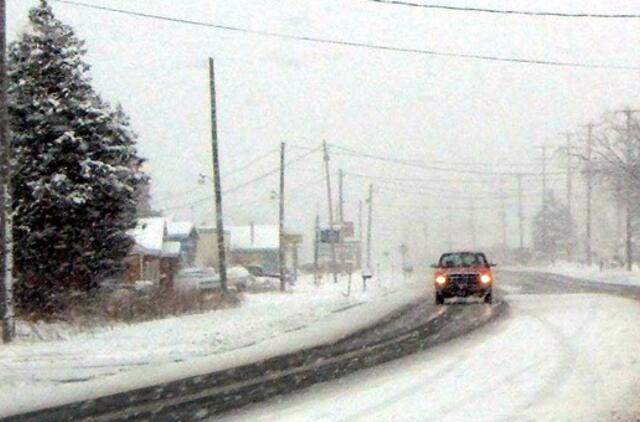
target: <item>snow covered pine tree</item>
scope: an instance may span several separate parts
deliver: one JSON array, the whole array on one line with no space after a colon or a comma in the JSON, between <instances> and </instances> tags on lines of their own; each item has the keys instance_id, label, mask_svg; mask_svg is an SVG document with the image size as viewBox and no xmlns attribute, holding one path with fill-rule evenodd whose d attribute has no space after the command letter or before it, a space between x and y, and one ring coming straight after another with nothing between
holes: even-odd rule
<instances>
[{"instance_id":1,"label":"snow covered pine tree","mask_svg":"<svg viewBox=\"0 0 640 422\"><path fill-rule=\"evenodd\" d=\"M55 18L45 0L30 11L30 26L9 49L9 108L14 154L13 198L16 284L15 289L16 306L20 312L48 317L64 308L63 296L72 291L89 292L100 279L119 270L132 242L125 232L135 224L136 203L140 189L149 181L141 170L142 160L137 154L134 134L130 128L128 120L120 108L114 110L94 92L88 72L90 66L84 62L84 42L78 39L72 29Z\"/></svg>"}]
</instances>

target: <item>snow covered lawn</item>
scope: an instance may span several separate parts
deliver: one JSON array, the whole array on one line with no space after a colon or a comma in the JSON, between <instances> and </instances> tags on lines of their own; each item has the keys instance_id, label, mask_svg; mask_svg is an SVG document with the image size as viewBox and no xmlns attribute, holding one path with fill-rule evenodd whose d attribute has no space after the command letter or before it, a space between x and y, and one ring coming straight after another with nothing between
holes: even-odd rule
<instances>
[{"instance_id":1,"label":"snow covered lawn","mask_svg":"<svg viewBox=\"0 0 640 422\"><path fill-rule=\"evenodd\" d=\"M527 271L538 272L552 275L554 274L588 281L604 283L609 283L625 285L635 285L640 286L640 270L636 268L631 272L621 269L605 269L601 272L598 266L589 266L573 263L560 262L549 266L514 267L509 269L517 271Z\"/></svg>"},{"instance_id":2,"label":"snow covered lawn","mask_svg":"<svg viewBox=\"0 0 640 422\"><path fill-rule=\"evenodd\" d=\"M19 339L15 344L0 347L0 416L65 402L88 398L218 370L333 341L373 324L406 304L420 300L430 292L420 281L390 282L390 277L383 277L382 281L370 280L368 292L362 293L360 279L355 277L351 296L346 298L346 277L337 285L325 279L321 287L314 286L310 277L303 277L291 291L284 294L275 292L246 295L242 305L236 308L128 325L123 324L107 329L98 329L81 333L70 331L55 334L63 339L48 341L34 341L32 337Z\"/></svg>"}]
</instances>

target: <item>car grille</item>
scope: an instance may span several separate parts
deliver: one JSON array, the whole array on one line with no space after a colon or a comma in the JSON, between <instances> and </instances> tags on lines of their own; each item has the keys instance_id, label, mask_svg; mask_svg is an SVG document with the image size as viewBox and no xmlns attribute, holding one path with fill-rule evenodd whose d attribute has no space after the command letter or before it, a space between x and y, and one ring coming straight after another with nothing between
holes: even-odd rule
<instances>
[{"instance_id":1,"label":"car grille","mask_svg":"<svg viewBox=\"0 0 640 422\"><path fill-rule=\"evenodd\" d=\"M470 273L472 274L450 274L448 278L452 283L457 284L473 284L477 283L478 279L478 275L476 274Z\"/></svg>"}]
</instances>

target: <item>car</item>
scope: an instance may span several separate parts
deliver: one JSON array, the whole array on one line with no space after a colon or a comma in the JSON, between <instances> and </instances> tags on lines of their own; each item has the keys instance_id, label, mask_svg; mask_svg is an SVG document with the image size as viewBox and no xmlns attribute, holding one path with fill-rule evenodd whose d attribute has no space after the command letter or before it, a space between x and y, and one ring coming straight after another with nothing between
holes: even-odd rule
<instances>
[{"instance_id":1,"label":"car","mask_svg":"<svg viewBox=\"0 0 640 422\"><path fill-rule=\"evenodd\" d=\"M465 252L449 252L442 254L437 264L430 266L435 269L433 279L435 291L435 303L441 305L445 303L445 299L456 297L468 297L473 296L483 298L485 303L492 304L493 298L492 290L495 278L491 268L496 264L489 263L484 253L464 251Z\"/></svg>"},{"instance_id":2,"label":"car","mask_svg":"<svg viewBox=\"0 0 640 422\"><path fill-rule=\"evenodd\" d=\"M260 266L256 265L251 265L245 267L253 277L264 277L265 273L264 269Z\"/></svg>"},{"instance_id":3,"label":"car","mask_svg":"<svg viewBox=\"0 0 640 422\"><path fill-rule=\"evenodd\" d=\"M186 291L191 290L199 290L203 291L216 290L221 289L220 275L212 268L187 268L180 271L177 275L175 281L175 285L177 289ZM234 288L239 291L246 290L249 285L253 282L253 277L248 270L240 266L227 267L227 284L229 288Z\"/></svg>"}]
</instances>

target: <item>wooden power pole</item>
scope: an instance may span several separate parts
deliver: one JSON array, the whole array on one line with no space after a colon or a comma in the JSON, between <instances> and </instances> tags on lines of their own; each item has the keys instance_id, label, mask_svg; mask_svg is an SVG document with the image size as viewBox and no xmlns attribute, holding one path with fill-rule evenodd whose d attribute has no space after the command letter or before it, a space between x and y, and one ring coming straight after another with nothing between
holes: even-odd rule
<instances>
[{"instance_id":1,"label":"wooden power pole","mask_svg":"<svg viewBox=\"0 0 640 422\"><path fill-rule=\"evenodd\" d=\"M363 205L362 200L359 200L358 207L358 245L359 243L358 252L358 263L357 267L362 271L363 241Z\"/></svg>"},{"instance_id":2,"label":"wooden power pole","mask_svg":"<svg viewBox=\"0 0 640 422\"><path fill-rule=\"evenodd\" d=\"M592 217L592 196L593 184L592 161L593 137L593 124L589 123L587 126L587 154L586 183L586 257L588 266L592 266L592 247L591 243L592 239L591 223Z\"/></svg>"},{"instance_id":3,"label":"wooden power pole","mask_svg":"<svg viewBox=\"0 0 640 422\"><path fill-rule=\"evenodd\" d=\"M285 291L286 286L285 281L285 253L286 255L285 244L286 240L284 230L284 198L285 194L284 190L285 182L284 180L285 176L285 143L281 142L280 161L280 178L279 201L279 265L280 287L280 291Z\"/></svg>"},{"instance_id":4,"label":"wooden power pole","mask_svg":"<svg viewBox=\"0 0 640 422\"><path fill-rule=\"evenodd\" d=\"M524 222L523 203L522 180L523 177L521 173L516 175L517 179L518 199L518 207L519 229L519 247L521 251L524 247Z\"/></svg>"},{"instance_id":5,"label":"wooden power pole","mask_svg":"<svg viewBox=\"0 0 640 422\"><path fill-rule=\"evenodd\" d=\"M627 270L632 272L633 256L633 249L632 240L633 235L632 222L632 209L633 207L630 189L628 185L630 183L626 181L623 185L625 208L625 238L626 260ZM625 171L630 173L633 162L632 124L633 113L640 112L640 110L632 110L628 108L619 112L626 114L626 132Z\"/></svg>"},{"instance_id":6,"label":"wooden power pole","mask_svg":"<svg viewBox=\"0 0 640 422\"><path fill-rule=\"evenodd\" d=\"M567 211L569 218L569 222L571 222L573 213L572 200L573 195L572 190L572 181L573 177L572 166L572 139L573 133L564 133L566 140L566 164L567 168L566 189L566 193ZM566 248L567 260L571 261L573 256L572 243L573 238L567 238L566 241Z\"/></svg>"},{"instance_id":7,"label":"wooden power pole","mask_svg":"<svg viewBox=\"0 0 640 422\"><path fill-rule=\"evenodd\" d=\"M540 146L541 150L542 158L542 167L541 171L542 181L542 246L546 253L546 247L548 239L547 212L547 189L546 178L547 174L546 169L546 154L547 146L545 145Z\"/></svg>"},{"instance_id":8,"label":"wooden power pole","mask_svg":"<svg viewBox=\"0 0 640 422\"><path fill-rule=\"evenodd\" d=\"M371 272L371 252L372 230L372 213L373 191L373 186L374 185L370 184L369 189L369 194L367 202L368 204L368 210L367 233L367 243L366 258L367 270Z\"/></svg>"},{"instance_id":9,"label":"wooden power pole","mask_svg":"<svg viewBox=\"0 0 640 422\"><path fill-rule=\"evenodd\" d=\"M330 159L326 142L324 140L323 145L325 167L326 183L327 187L328 203L329 218L330 232L330 244L332 259L333 275L334 283L338 282L337 274L336 251L335 246L335 242L333 236L334 225L331 186L329 164Z\"/></svg>"},{"instance_id":10,"label":"wooden power pole","mask_svg":"<svg viewBox=\"0 0 640 422\"><path fill-rule=\"evenodd\" d=\"M211 113L212 147L213 171L213 177L215 193L216 226L217 234L217 241L221 290L225 296L228 292L226 265L225 234L224 233L223 214L221 186L218 148L217 129L217 118L214 61L213 58L209 58Z\"/></svg>"},{"instance_id":11,"label":"wooden power pole","mask_svg":"<svg viewBox=\"0 0 640 422\"><path fill-rule=\"evenodd\" d=\"M507 222L506 205L506 201L504 189L504 180L500 179L500 188L499 192L501 208L500 215L501 223L502 243L502 247L506 250L508 242L507 241Z\"/></svg>"},{"instance_id":12,"label":"wooden power pole","mask_svg":"<svg viewBox=\"0 0 640 422\"><path fill-rule=\"evenodd\" d=\"M7 92L6 45L6 0L0 0L0 148L3 148L0 152L0 265L0 314L2 329L2 337L4 344L13 341L15 330L13 314L12 281L13 256L12 251L12 220L10 211L11 207L11 168L10 163L11 145L8 133Z\"/></svg>"},{"instance_id":13,"label":"wooden power pole","mask_svg":"<svg viewBox=\"0 0 640 422\"><path fill-rule=\"evenodd\" d=\"M341 235L339 240L340 262L341 267L341 271L345 271L345 251L344 232L345 228L344 211L344 172L341 168L339 171L339 213L340 231Z\"/></svg>"},{"instance_id":14,"label":"wooden power pole","mask_svg":"<svg viewBox=\"0 0 640 422\"><path fill-rule=\"evenodd\" d=\"M314 253L313 257L314 261L314 284L317 285L319 284L318 264L319 252L319 248L320 226L320 219L319 214L316 214L315 225L314 248Z\"/></svg>"}]
</instances>

